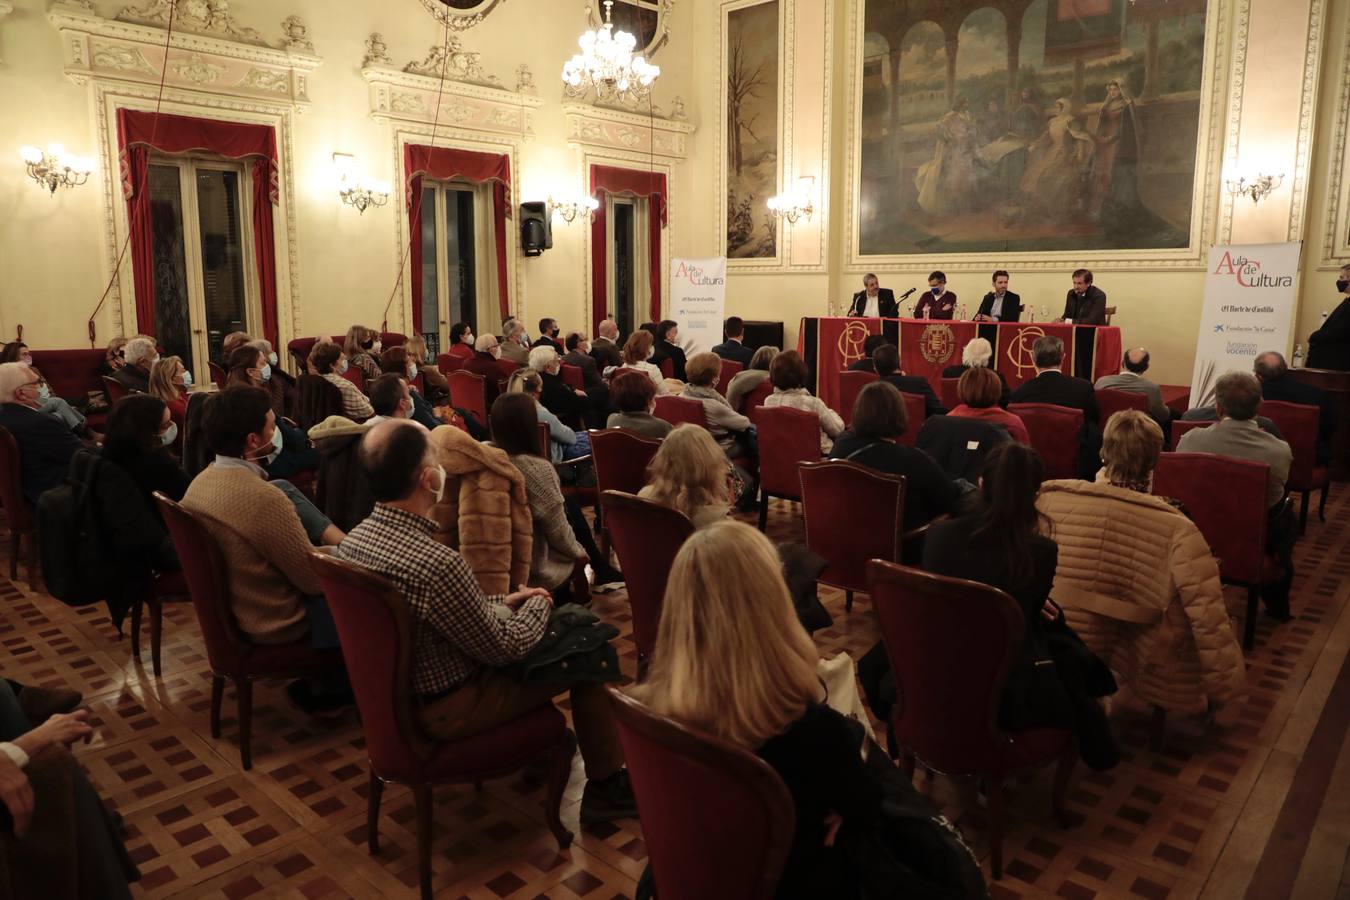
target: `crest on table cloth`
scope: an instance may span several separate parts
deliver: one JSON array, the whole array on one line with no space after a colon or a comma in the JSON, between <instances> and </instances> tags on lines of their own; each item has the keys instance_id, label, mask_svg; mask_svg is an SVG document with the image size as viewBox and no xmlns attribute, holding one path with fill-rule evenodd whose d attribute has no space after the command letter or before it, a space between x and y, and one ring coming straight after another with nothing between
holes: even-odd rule
<instances>
[{"instance_id":1,"label":"crest on table cloth","mask_svg":"<svg viewBox=\"0 0 1350 900\"><path fill-rule=\"evenodd\" d=\"M955 338L950 326L943 324L931 324L926 326L920 340L920 350L925 360L934 365L946 364L951 359L955 346Z\"/></svg>"},{"instance_id":2,"label":"crest on table cloth","mask_svg":"<svg viewBox=\"0 0 1350 900\"><path fill-rule=\"evenodd\" d=\"M1018 380L1023 378L1023 373L1027 370L1035 371L1034 346L1035 341L1041 337L1045 336L1045 332L1040 328L1035 326L1020 329L1015 337L1009 342L1007 352L1007 359L1016 367Z\"/></svg>"},{"instance_id":3,"label":"crest on table cloth","mask_svg":"<svg viewBox=\"0 0 1350 900\"><path fill-rule=\"evenodd\" d=\"M842 358L845 369L854 362L865 357L864 344L870 333L865 325L860 322L850 322L844 328L837 341L837 348Z\"/></svg>"}]
</instances>

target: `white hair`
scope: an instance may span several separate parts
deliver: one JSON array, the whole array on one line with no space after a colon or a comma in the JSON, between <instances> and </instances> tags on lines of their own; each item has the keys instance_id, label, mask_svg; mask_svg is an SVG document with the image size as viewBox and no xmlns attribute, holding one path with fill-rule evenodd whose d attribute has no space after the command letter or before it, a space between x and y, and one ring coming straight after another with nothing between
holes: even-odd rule
<instances>
[{"instance_id":1,"label":"white hair","mask_svg":"<svg viewBox=\"0 0 1350 900\"><path fill-rule=\"evenodd\" d=\"M488 352L499 343L496 335L486 334L480 334L476 339L473 346L476 351L481 352Z\"/></svg>"},{"instance_id":2,"label":"white hair","mask_svg":"<svg viewBox=\"0 0 1350 900\"><path fill-rule=\"evenodd\" d=\"M974 338L965 345L962 356L962 363L967 366L974 367L988 367L992 356L992 347L989 341L983 338Z\"/></svg>"},{"instance_id":3,"label":"white hair","mask_svg":"<svg viewBox=\"0 0 1350 900\"><path fill-rule=\"evenodd\" d=\"M146 359L153 359L158 353L154 340L138 337L128 341L124 348L126 365L135 365Z\"/></svg>"},{"instance_id":4,"label":"white hair","mask_svg":"<svg viewBox=\"0 0 1350 900\"><path fill-rule=\"evenodd\" d=\"M610 318L603 319L598 327L598 332L601 336L608 337L607 331L612 332L613 336L617 337L619 330L616 321Z\"/></svg>"},{"instance_id":5,"label":"white hair","mask_svg":"<svg viewBox=\"0 0 1350 900\"><path fill-rule=\"evenodd\" d=\"M528 366L534 371L542 373L548 370L558 358L558 354L555 348L547 346L541 346L531 349L528 358Z\"/></svg>"},{"instance_id":6,"label":"white hair","mask_svg":"<svg viewBox=\"0 0 1350 900\"><path fill-rule=\"evenodd\" d=\"M30 382L32 376L30 367L26 364L21 362L0 363L0 403L6 403L17 402L16 394L19 389Z\"/></svg>"}]
</instances>

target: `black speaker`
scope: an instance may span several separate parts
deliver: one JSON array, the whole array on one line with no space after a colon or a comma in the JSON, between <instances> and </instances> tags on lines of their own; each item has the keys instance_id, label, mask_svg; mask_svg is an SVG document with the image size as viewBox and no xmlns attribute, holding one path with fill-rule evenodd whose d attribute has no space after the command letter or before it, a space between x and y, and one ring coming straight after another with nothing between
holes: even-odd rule
<instances>
[{"instance_id":1,"label":"black speaker","mask_svg":"<svg viewBox=\"0 0 1350 900\"><path fill-rule=\"evenodd\" d=\"M521 204L519 212L520 220L520 244L525 257L537 257L553 246L551 226L545 202L526 202Z\"/></svg>"}]
</instances>

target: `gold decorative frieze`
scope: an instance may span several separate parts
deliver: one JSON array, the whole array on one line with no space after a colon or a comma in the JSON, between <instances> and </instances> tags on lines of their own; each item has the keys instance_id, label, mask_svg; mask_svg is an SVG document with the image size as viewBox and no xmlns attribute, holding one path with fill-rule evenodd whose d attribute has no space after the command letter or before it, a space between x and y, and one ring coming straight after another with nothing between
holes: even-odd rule
<instances>
[{"instance_id":1,"label":"gold decorative frieze","mask_svg":"<svg viewBox=\"0 0 1350 900\"><path fill-rule=\"evenodd\" d=\"M528 90L511 90L492 83L478 83L488 77L475 60L465 60L462 68L455 62L453 49L449 56L433 53L430 67L422 64L410 64L408 72L383 63L371 63L373 59L388 58L378 35L373 35L367 43L366 64L361 74L369 86L372 117L377 121L451 124L462 130L504 135L527 139L533 136L535 111L542 107L542 101ZM438 66L448 66L446 77L426 73L439 70ZM476 81L455 80L457 72Z\"/></svg>"},{"instance_id":2,"label":"gold decorative frieze","mask_svg":"<svg viewBox=\"0 0 1350 900\"><path fill-rule=\"evenodd\" d=\"M687 154L687 138L696 130L683 116L684 103L676 97L672 104L672 115L643 114L583 103L563 103L567 139L570 145L600 148L625 154L650 155L682 160Z\"/></svg>"}]
</instances>

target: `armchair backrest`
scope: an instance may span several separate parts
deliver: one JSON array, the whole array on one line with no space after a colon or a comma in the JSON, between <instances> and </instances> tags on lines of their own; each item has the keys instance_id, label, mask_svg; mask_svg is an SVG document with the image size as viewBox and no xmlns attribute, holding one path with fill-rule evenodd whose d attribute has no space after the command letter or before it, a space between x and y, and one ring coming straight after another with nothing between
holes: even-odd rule
<instances>
[{"instance_id":1,"label":"armchair backrest","mask_svg":"<svg viewBox=\"0 0 1350 900\"><path fill-rule=\"evenodd\" d=\"M450 393L456 405L474 414L483 423L488 423L488 412L486 402L486 381L484 377L464 369L450 371L446 376Z\"/></svg>"},{"instance_id":2,"label":"armchair backrest","mask_svg":"<svg viewBox=\"0 0 1350 900\"><path fill-rule=\"evenodd\" d=\"M751 416L757 427L760 456L760 481L762 489L773 495L798 499L801 485L798 470L799 463L816 461L821 458L820 443L820 419L816 414L788 407L773 407L761 406Z\"/></svg>"},{"instance_id":3,"label":"armchair backrest","mask_svg":"<svg viewBox=\"0 0 1350 900\"><path fill-rule=\"evenodd\" d=\"M624 574L633 617L633 639L641 655L648 656L654 651L662 605L669 573L679 549L694 531L692 521L679 511L630 494L607 489L601 495L603 518Z\"/></svg>"},{"instance_id":4,"label":"armchair backrest","mask_svg":"<svg viewBox=\"0 0 1350 900\"><path fill-rule=\"evenodd\" d=\"M720 373L717 388L718 392L724 396L726 395L727 387L733 377L744 369L743 364L732 360L725 359L721 359L720 367Z\"/></svg>"},{"instance_id":5,"label":"armchair backrest","mask_svg":"<svg viewBox=\"0 0 1350 900\"><path fill-rule=\"evenodd\" d=\"M647 482L647 467L660 447L661 440L622 429L613 428L589 431L591 449L596 473L597 491L618 491L636 495Z\"/></svg>"},{"instance_id":6,"label":"armchair backrest","mask_svg":"<svg viewBox=\"0 0 1350 900\"><path fill-rule=\"evenodd\" d=\"M1045 403L1013 403L1007 409L1021 418L1027 430L1031 445L1042 457L1045 463L1045 478L1050 479L1068 479L1078 477L1078 460L1084 417L1082 410Z\"/></svg>"},{"instance_id":7,"label":"armchair backrest","mask_svg":"<svg viewBox=\"0 0 1350 900\"><path fill-rule=\"evenodd\" d=\"M662 395L655 398L654 416L675 425L687 423L707 428L706 412L702 400L669 395Z\"/></svg>"},{"instance_id":8,"label":"armchair backrest","mask_svg":"<svg viewBox=\"0 0 1350 900\"><path fill-rule=\"evenodd\" d=\"M330 416L344 414L344 408L341 390L321 375L303 374L297 378L297 397L295 407L296 424L303 430L307 431Z\"/></svg>"},{"instance_id":9,"label":"armchair backrest","mask_svg":"<svg viewBox=\"0 0 1350 900\"><path fill-rule=\"evenodd\" d=\"M1205 453L1172 452L1161 456L1154 472L1153 491L1155 495L1180 500L1206 540L1219 563L1223 579L1245 584L1257 584L1262 581L1267 517L1266 491L1269 468L1268 464Z\"/></svg>"},{"instance_id":10,"label":"armchair backrest","mask_svg":"<svg viewBox=\"0 0 1350 900\"><path fill-rule=\"evenodd\" d=\"M840 414L847 428L851 423L853 413L859 394L867 384L877 381L879 376L875 372L843 370L838 373Z\"/></svg>"},{"instance_id":11,"label":"armchair backrest","mask_svg":"<svg viewBox=\"0 0 1350 900\"><path fill-rule=\"evenodd\" d=\"M78 398L86 395L90 392L103 390L102 375L102 366L105 361L106 350L101 348L79 348L59 350L44 350L30 349L34 367L40 370L55 397Z\"/></svg>"},{"instance_id":12,"label":"armchair backrest","mask_svg":"<svg viewBox=\"0 0 1350 900\"><path fill-rule=\"evenodd\" d=\"M901 392L901 396L905 405L907 421L906 432L896 441L902 445L912 447L916 445L918 436L925 422L927 409L925 397L921 395L905 392Z\"/></svg>"},{"instance_id":13,"label":"armchair backrest","mask_svg":"<svg viewBox=\"0 0 1350 900\"><path fill-rule=\"evenodd\" d=\"M1126 410L1136 410L1147 413L1148 404L1147 397L1143 394L1114 389L1103 389L1095 389L1095 396L1099 411L1099 419L1104 427L1114 413Z\"/></svg>"},{"instance_id":14,"label":"armchair backrest","mask_svg":"<svg viewBox=\"0 0 1350 900\"><path fill-rule=\"evenodd\" d=\"M1213 425L1215 421L1197 420L1199 421L1177 419L1170 422L1170 449L1176 449L1184 435L1194 429L1207 427Z\"/></svg>"},{"instance_id":15,"label":"armchair backrest","mask_svg":"<svg viewBox=\"0 0 1350 900\"><path fill-rule=\"evenodd\" d=\"M20 453L16 440L7 428L0 427L0 505L4 508L10 529L16 533L30 531L34 528L33 512L24 495L22 480L22 466Z\"/></svg>"},{"instance_id":16,"label":"armchair backrest","mask_svg":"<svg viewBox=\"0 0 1350 900\"><path fill-rule=\"evenodd\" d=\"M1259 413L1273 421L1292 451L1292 460L1287 480L1288 487L1293 490L1303 490L1312 488L1314 471L1316 467L1316 447L1319 428L1320 408L1314 405L1277 401L1265 401L1260 405Z\"/></svg>"},{"instance_id":17,"label":"armchair backrest","mask_svg":"<svg viewBox=\"0 0 1350 900\"><path fill-rule=\"evenodd\" d=\"M825 558L829 564L818 580L843 589L862 592L866 590L866 566L869 559L900 560L905 480L903 476L883 473L843 459L804 463L798 468L805 519L806 543L809 549Z\"/></svg>"}]
</instances>

